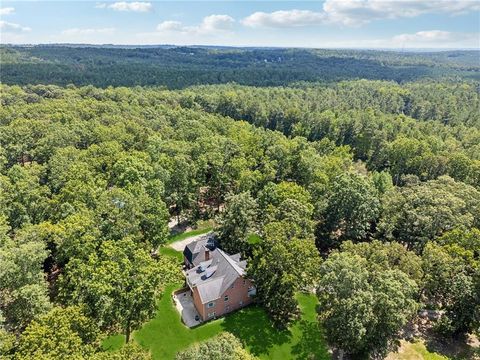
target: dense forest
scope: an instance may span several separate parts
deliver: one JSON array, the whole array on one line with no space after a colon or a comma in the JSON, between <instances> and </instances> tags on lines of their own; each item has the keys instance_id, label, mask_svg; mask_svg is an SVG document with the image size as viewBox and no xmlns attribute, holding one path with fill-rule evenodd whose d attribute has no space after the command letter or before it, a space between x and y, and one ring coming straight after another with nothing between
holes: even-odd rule
<instances>
[{"instance_id":1,"label":"dense forest","mask_svg":"<svg viewBox=\"0 0 480 360\"><path fill-rule=\"evenodd\" d=\"M318 320L332 349L340 349L353 359L382 358L397 347L401 331L416 321L420 308L441 314L432 331L443 339L459 339L480 334L480 100L477 52L407 53L267 49L163 48L85 48L39 46L1 48L2 70L0 126L0 355L6 359L150 359L148 351L129 337L157 312L157 301L168 285L182 280L179 261L159 251L169 239L168 220L179 217L191 224L213 219L220 246L230 253L241 252L248 260L247 272L257 286L257 301L277 329L287 329L299 316L298 292L314 292L318 300ZM189 360L231 352L233 359L255 359L244 342L228 333L178 353L177 359ZM115 352L105 351L101 344L106 335L124 333L128 343Z\"/></svg>"},{"instance_id":2,"label":"dense forest","mask_svg":"<svg viewBox=\"0 0 480 360\"><path fill-rule=\"evenodd\" d=\"M306 81L310 82L315 81L326 83L352 79L393 80L399 82L409 81L425 78L447 78L449 77L480 80L480 67L478 63L479 51L455 51L431 53L423 53L332 50L239 48L189 47L145 47L141 48L121 47L82 47L46 45L35 46L0 46L0 55L2 59L2 82L8 84L20 84L93 85L98 87L115 86L165 86L169 88L182 88L193 85L235 82L242 85L263 86L277 86Z\"/></svg>"}]
</instances>

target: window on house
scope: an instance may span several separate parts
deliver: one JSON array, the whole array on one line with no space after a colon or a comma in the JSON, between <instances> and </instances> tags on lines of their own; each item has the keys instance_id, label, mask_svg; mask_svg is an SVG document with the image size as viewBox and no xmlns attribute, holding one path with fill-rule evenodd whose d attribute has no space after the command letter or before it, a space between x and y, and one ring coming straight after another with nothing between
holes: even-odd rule
<instances>
[{"instance_id":1,"label":"window on house","mask_svg":"<svg viewBox=\"0 0 480 360\"><path fill-rule=\"evenodd\" d=\"M229 300L229 296L227 294L224 298L224 301L228 301Z\"/></svg>"},{"instance_id":2,"label":"window on house","mask_svg":"<svg viewBox=\"0 0 480 360\"><path fill-rule=\"evenodd\" d=\"M210 318L215 317L215 314L217 313L213 312L212 313L208 313L208 317Z\"/></svg>"},{"instance_id":3,"label":"window on house","mask_svg":"<svg viewBox=\"0 0 480 360\"><path fill-rule=\"evenodd\" d=\"M215 303L213 302L211 302L206 305L208 306L206 307L211 308L215 306Z\"/></svg>"}]
</instances>

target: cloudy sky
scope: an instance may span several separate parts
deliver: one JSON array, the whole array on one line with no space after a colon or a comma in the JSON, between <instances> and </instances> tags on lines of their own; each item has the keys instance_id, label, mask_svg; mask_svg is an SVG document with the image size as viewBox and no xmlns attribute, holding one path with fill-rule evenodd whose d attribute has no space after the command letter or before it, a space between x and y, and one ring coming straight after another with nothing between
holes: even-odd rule
<instances>
[{"instance_id":1,"label":"cloudy sky","mask_svg":"<svg viewBox=\"0 0 480 360\"><path fill-rule=\"evenodd\" d=\"M330 48L480 48L480 0L335 0L313 1L229 1L140 1L136 2L82 1L1 1L0 16L0 43L40 43L149 44L267 46L321 47Z\"/></svg>"}]
</instances>

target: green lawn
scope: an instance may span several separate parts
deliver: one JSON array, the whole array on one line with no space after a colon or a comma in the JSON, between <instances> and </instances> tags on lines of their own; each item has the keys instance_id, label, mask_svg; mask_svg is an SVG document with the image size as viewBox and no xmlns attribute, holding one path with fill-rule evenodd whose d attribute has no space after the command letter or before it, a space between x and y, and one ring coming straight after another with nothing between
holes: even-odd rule
<instances>
[{"instance_id":1,"label":"green lawn","mask_svg":"<svg viewBox=\"0 0 480 360\"><path fill-rule=\"evenodd\" d=\"M163 246L159 249L159 253L162 255L168 256L176 258L179 262L183 262L183 256L182 252L179 252L168 246Z\"/></svg>"},{"instance_id":2,"label":"green lawn","mask_svg":"<svg viewBox=\"0 0 480 360\"><path fill-rule=\"evenodd\" d=\"M207 233L211 231L212 231L212 227L204 227L206 228L201 228L181 233L174 235L168 237L166 244L169 244L178 241L183 240L189 237L190 237Z\"/></svg>"},{"instance_id":3,"label":"green lawn","mask_svg":"<svg viewBox=\"0 0 480 360\"><path fill-rule=\"evenodd\" d=\"M208 339L224 331L229 331L237 337L251 353L262 359L315 359L319 360L330 359L323 333L316 319L316 312L317 298L312 294L297 294L302 316L288 330L280 331L274 328L264 310L257 306L253 306L243 309L223 318L207 323L193 329L189 329L182 324L179 314L175 308L170 294L182 284L172 284L165 289L164 296L159 300L157 314L140 329L133 334L133 338L143 347L150 350L155 360L167 360L174 359L176 353L194 343ZM115 335L106 339L102 344L105 349L114 350L120 348L124 342L124 335ZM203 229L180 234L170 238L169 243L210 231L210 229ZM177 257L182 254L164 245L159 251L165 255Z\"/></svg>"},{"instance_id":4,"label":"green lawn","mask_svg":"<svg viewBox=\"0 0 480 360\"><path fill-rule=\"evenodd\" d=\"M154 359L174 359L176 353L194 343L208 339L223 331L229 331L241 340L249 351L262 359L305 359L311 354L315 355L314 359L330 359L323 335L316 320L315 307L317 302L314 295L299 294L298 298L303 315L301 319L294 323L289 330L279 331L272 327L271 323L264 311L256 305L243 309L227 317L210 322L190 330L181 323L180 316L174 307L170 294L179 286L171 286L166 291L166 295L160 300L156 317L147 323L138 331L134 335L134 339L141 345L151 351ZM120 337L120 343L124 339Z\"/></svg>"},{"instance_id":5,"label":"green lawn","mask_svg":"<svg viewBox=\"0 0 480 360\"><path fill-rule=\"evenodd\" d=\"M182 324L179 315L174 306L170 294L180 285L172 285L166 289L165 295L160 299L156 317L149 321L138 331L134 333L134 339L141 345L151 351L154 359L174 359L176 353L194 343L208 339L223 331L229 331L241 340L249 351L262 359L306 359L312 353L312 359L330 359L322 332L317 322L315 309L317 302L315 295L298 294L298 298L302 313L302 317L287 330L279 331L273 327L265 312L259 306L252 306L241 310L231 315L205 324L193 329L189 329ZM122 346L124 338L121 334L106 339L103 344L103 348L114 350Z\"/></svg>"},{"instance_id":6,"label":"green lawn","mask_svg":"<svg viewBox=\"0 0 480 360\"><path fill-rule=\"evenodd\" d=\"M105 350L116 350L120 348L124 345L125 341L125 336L121 334L117 334L119 335L113 335L106 338L102 343L102 348Z\"/></svg>"},{"instance_id":7,"label":"green lawn","mask_svg":"<svg viewBox=\"0 0 480 360\"><path fill-rule=\"evenodd\" d=\"M179 262L183 262L183 256L181 252L177 252L172 248L167 245L174 242L183 240L190 237L198 235L205 234L212 231L212 227L208 227L204 227L190 231L181 233L174 235L169 236L166 243L159 248L159 252L161 255L170 256L176 258Z\"/></svg>"}]
</instances>

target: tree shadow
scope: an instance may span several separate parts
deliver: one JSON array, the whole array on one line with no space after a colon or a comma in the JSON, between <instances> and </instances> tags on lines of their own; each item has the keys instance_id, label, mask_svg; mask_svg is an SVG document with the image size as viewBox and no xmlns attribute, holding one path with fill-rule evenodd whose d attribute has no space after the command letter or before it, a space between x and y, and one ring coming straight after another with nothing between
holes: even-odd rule
<instances>
[{"instance_id":1,"label":"tree shadow","mask_svg":"<svg viewBox=\"0 0 480 360\"><path fill-rule=\"evenodd\" d=\"M480 353L478 348L476 349L468 343L468 339L466 336L462 336L453 338L446 338L440 335L436 334L431 330L429 336L425 340L425 346L429 352L434 352L446 356L446 357L460 360L465 359L473 359L475 355L477 355Z\"/></svg>"},{"instance_id":2,"label":"tree shadow","mask_svg":"<svg viewBox=\"0 0 480 360\"><path fill-rule=\"evenodd\" d=\"M264 310L256 306L250 306L226 317L222 324L223 330L230 332L242 341L252 354L257 356L268 352L269 348L275 345L280 345L290 341L292 335L289 330L279 330L274 327Z\"/></svg>"},{"instance_id":3,"label":"tree shadow","mask_svg":"<svg viewBox=\"0 0 480 360\"><path fill-rule=\"evenodd\" d=\"M302 335L300 341L292 347L292 355L294 355L296 359L313 359L317 360L322 359L330 359L331 357L329 353L321 327L319 323L315 321L315 322L303 320L299 320L295 325L300 331Z\"/></svg>"}]
</instances>

